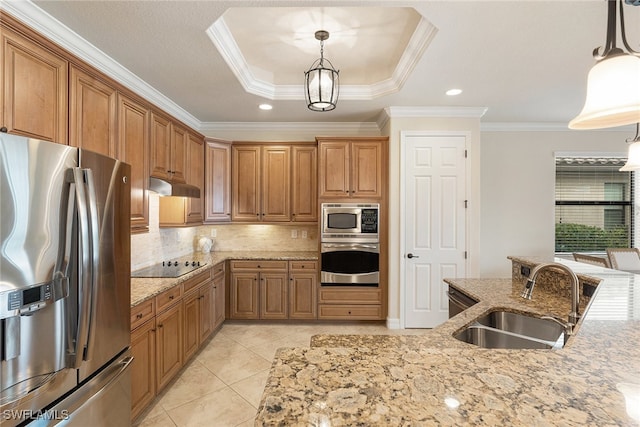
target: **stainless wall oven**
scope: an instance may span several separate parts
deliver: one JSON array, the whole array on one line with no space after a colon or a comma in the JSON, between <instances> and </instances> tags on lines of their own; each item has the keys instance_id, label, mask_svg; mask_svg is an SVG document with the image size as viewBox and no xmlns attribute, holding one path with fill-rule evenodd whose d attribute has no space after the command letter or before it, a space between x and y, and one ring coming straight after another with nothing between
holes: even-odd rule
<instances>
[{"instance_id":1,"label":"stainless wall oven","mask_svg":"<svg viewBox=\"0 0 640 427\"><path fill-rule=\"evenodd\" d=\"M379 243L321 243L321 286L378 286L379 282Z\"/></svg>"},{"instance_id":2,"label":"stainless wall oven","mask_svg":"<svg viewBox=\"0 0 640 427\"><path fill-rule=\"evenodd\" d=\"M379 204L371 203L323 203L322 207L321 226L321 286L379 286L380 255L379 244Z\"/></svg>"}]
</instances>

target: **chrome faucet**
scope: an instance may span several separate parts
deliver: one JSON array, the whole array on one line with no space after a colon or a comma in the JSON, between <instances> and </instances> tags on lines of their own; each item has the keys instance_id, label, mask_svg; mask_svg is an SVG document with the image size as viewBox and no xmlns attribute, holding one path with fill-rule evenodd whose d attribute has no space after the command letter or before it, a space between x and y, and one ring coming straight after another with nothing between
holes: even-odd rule
<instances>
[{"instance_id":1,"label":"chrome faucet","mask_svg":"<svg viewBox=\"0 0 640 427\"><path fill-rule=\"evenodd\" d=\"M580 318L579 309L579 280L576 274L568 267L562 264L555 262L543 263L536 266L531 272L526 282L521 297L527 299L531 299L537 275L543 270L550 268L555 268L563 271L567 273L571 282L571 311L568 317L568 322L573 326L575 326Z\"/></svg>"}]
</instances>

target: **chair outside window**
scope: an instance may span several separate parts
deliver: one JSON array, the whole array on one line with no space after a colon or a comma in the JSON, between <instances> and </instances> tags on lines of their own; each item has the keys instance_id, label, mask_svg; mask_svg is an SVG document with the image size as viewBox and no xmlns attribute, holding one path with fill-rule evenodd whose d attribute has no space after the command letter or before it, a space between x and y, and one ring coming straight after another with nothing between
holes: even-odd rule
<instances>
[{"instance_id":1,"label":"chair outside window","mask_svg":"<svg viewBox=\"0 0 640 427\"><path fill-rule=\"evenodd\" d=\"M618 270L629 271L640 271L640 250L637 248L609 248L607 251L611 267Z\"/></svg>"},{"instance_id":2,"label":"chair outside window","mask_svg":"<svg viewBox=\"0 0 640 427\"><path fill-rule=\"evenodd\" d=\"M608 258L584 254L576 253L572 253L575 261L603 267L607 268L611 268Z\"/></svg>"}]
</instances>

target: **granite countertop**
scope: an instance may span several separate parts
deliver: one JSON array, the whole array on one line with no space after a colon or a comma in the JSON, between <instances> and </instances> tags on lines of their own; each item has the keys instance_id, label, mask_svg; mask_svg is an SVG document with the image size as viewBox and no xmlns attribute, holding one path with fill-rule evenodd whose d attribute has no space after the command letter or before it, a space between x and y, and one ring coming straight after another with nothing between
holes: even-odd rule
<instances>
[{"instance_id":1,"label":"granite countertop","mask_svg":"<svg viewBox=\"0 0 640 427\"><path fill-rule=\"evenodd\" d=\"M366 425L370 426L407 425L528 425L604 426L637 425L640 421L640 286L640 276L569 261L561 261L583 276L601 281L575 333L561 350L506 350L484 349L458 341L452 335L477 317L496 308L553 315L565 318L570 306L568 301L540 287L535 289L531 302L519 297L523 286L508 279L474 279L446 280L449 284L475 297L479 303L438 327L418 335L382 335L356 336L322 335L312 337L312 348L284 348L277 351L255 420L255 425Z\"/></svg>"},{"instance_id":2,"label":"granite countertop","mask_svg":"<svg viewBox=\"0 0 640 427\"><path fill-rule=\"evenodd\" d=\"M161 293L174 286L178 285L204 271L211 268L217 264L229 260L256 260L260 259L273 260L318 260L318 252L282 251L226 251L228 252L195 253L175 259L180 262L188 260L191 261L198 261L205 265L191 272L177 278L131 278L131 307L137 305Z\"/></svg>"}]
</instances>

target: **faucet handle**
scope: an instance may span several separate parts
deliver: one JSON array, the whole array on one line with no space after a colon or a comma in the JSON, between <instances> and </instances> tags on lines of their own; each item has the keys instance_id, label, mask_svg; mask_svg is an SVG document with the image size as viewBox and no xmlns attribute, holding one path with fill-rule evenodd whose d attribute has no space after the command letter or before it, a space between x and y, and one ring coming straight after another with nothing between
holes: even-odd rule
<instances>
[{"instance_id":1,"label":"faucet handle","mask_svg":"<svg viewBox=\"0 0 640 427\"><path fill-rule=\"evenodd\" d=\"M568 336L573 334L573 330L574 324L570 322L566 322L553 316L550 316L546 315L539 318L541 319L550 320L562 326L565 330L566 335L568 335Z\"/></svg>"},{"instance_id":2,"label":"faucet handle","mask_svg":"<svg viewBox=\"0 0 640 427\"><path fill-rule=\"evenodd\" d=\"M528 278L524 286L523 293L522 291L521 297L527 299L531 300L532 298L532 294L535 284L535 280L530 280L532 279Z\"/></svg>"}]
</instances>

